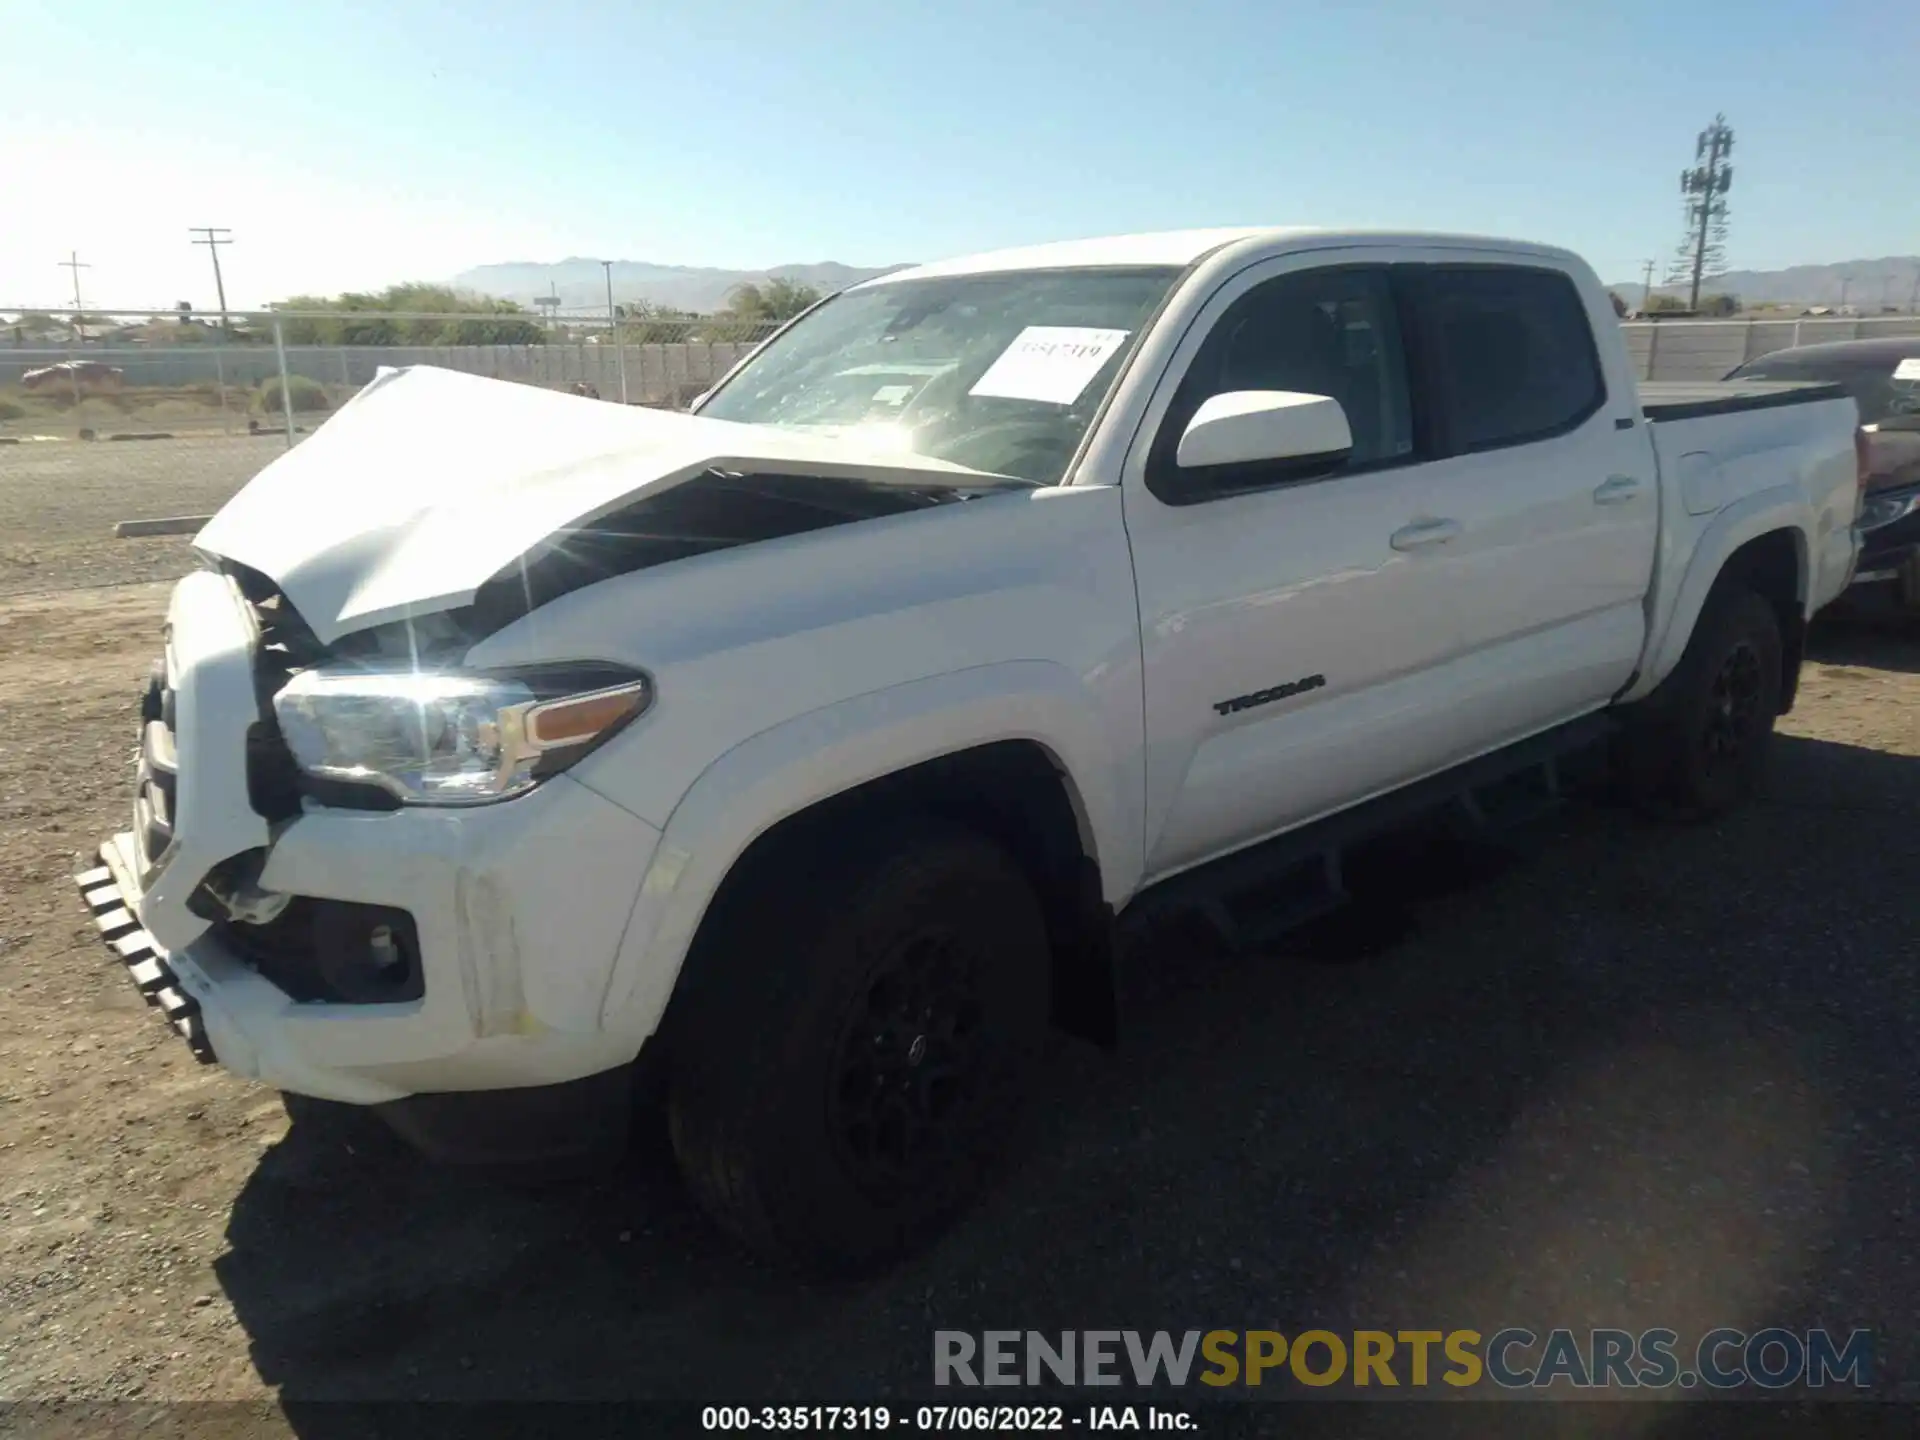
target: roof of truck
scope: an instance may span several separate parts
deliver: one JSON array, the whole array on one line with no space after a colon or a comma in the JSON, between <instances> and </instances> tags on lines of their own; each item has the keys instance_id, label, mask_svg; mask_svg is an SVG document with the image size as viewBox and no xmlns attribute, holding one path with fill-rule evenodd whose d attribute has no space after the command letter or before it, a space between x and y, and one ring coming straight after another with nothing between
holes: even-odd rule
<instances>
[{"instance_id":1,"label":"roof of truck","mask_svg":"<svg viewBox=\"0 0 1920 1440\"><path fill-rule=\"evenodd\" d=\"M1082 239L979 253L903 269L862 282L858 289L930 277L1034 269L1098 267L1188 266L1222 245L1255 239L1269 243L1310 238L1318 246L1349 244L1488 248L1566 259L1570 253L1558 248L1493 237L1390 230L1267 226L1251 226L1167 231Z\"/></svg>"}]
</instances>

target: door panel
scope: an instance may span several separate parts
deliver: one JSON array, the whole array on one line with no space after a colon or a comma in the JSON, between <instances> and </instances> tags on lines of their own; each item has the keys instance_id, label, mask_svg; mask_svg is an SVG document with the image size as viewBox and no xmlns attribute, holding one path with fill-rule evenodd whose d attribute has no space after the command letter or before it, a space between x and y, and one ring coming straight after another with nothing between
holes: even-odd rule
<instances>
[{"instance_id":1,"label":"door panel","mask_svg":"<svg viewBox=\"0 0 1920 1440\"><path fill-rule=\"evenodd\" d=\"M1221 288L1177 354L1128 461L1125 501L1141 608L1146 724L1148 875L1157 878L1418 774L1437 745L1430 677L1461 648L1462 635L1445 597L1443 545L1396 550L1393 535L1432 518L1425 468L1415 465L1398 330L1387 272L1323 252L1258 264ZM1207 395L1233 389L1292 389L1341 398L1355 435L1355 458L1324 474L1262 484L1259 473L1184 480L1168 467L1186 419Z\"/></svg>"},{"instance_id":2,"label":"door panel","mask_svg":"<svg viewBox=\"0 0 1920 1440\"><path fill-rule=\"evenodd\" d=\"M1552 269L1456 262L1416 267L1403 284L1417 343L1419 392L1430 400L1436 449L1455 453L1426 466L1434 512L1459 524L1459 536L1448 545L1448 592L1469 651L1506 658L1484 671L1497 693L1476 710L1490 718L1489 744L1515 739L1605 703L1629 678L1644 639L1643 601L1657 538L1657 479L1644 427L1635 421L1633 398L1609 395L1587 308L1570 276Z\"/></svg>"},{"instance_id":3,"label":"door panel","mask_svg":"<svg viewBox=\"0 0 1920 1440\"><path fill-rule=\"evenodd\" d=\"M1642 602L1656 540L1657 480L1634 393L1616 375L1611 392L1592 336L1612 315L1592 313L1571 273L1550 262L1454 249L1395 252L1392 266L1368 263L1364 249L1284 257L1253 266L1220 289L1175 354L1129 454L1123 484L1141 611L1147 744L1147 877L1154 880L1603 706L1628 679L1645 635ZM1221 476L1217 490L1168 470L1183 421L1206 395L1238 387L1334 394L1348 411L1357 453L1343 468L1308 477ZM1334 319L1344 345L1300 339L1303 297Z\"/></svg>"}]
</instances>

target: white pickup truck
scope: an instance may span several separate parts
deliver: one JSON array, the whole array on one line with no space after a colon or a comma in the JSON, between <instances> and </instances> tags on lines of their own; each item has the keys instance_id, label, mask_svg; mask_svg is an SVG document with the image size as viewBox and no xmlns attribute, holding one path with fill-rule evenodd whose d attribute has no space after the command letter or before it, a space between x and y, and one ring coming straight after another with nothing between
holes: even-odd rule
<instances>
[{"instance_id":1,"label":"white pickup truck","mask_svg":"<svg viewBox=\"0 0 1920 1440\"><path fill-rule=\"evenodd\" d=\"M824 1269L872 1266L923 1240L962 1207L991 1166L1050 1024L1112 1040L1111 934L1122 916L1190 904L1243 940L1340 902L1340 853L1358 837L1439 805L1471 812L1607 733L1636 792L1686 815L1719 814L1751 791L1775 717L1792 705L1807 620L1851 578L1860 474L1855 404L1833 388L1785 384L1637 386L1606 291L1567 251L1475 237L1271 229L1156 234L1041 247L895 272L832 297L785 327L685 414L631 409L426 367L387 372L237 495L196 537L203 566L177 585L147 698L132 829L108 841L80 887L133 978L202 1057L284 1091L373 1107L428 1151L480 1159L551 1156L619 1141L638 1093L662 1096L684 1177L716 1219L760 1249Z\"/></svg>"}]
</instances>

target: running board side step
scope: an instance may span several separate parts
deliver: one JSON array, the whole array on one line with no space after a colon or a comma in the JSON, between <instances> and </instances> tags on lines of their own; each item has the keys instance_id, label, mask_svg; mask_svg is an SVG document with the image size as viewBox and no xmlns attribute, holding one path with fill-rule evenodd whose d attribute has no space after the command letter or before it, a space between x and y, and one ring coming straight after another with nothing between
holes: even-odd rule
<instances>
[{"instance_id":1,"label":"running board side step","mask_svg":"<svg viewBox=\"0 0 1920 1440\"><path fill-rule=\"evenodd\" d=\"M1349 898L1343 880L1342 857L1353 845L1441 815L1471 837L1495 838L1556 812L1564 798L1562 759L1606 741L1619 727L1609 715L1599 714L1577 720L1401 789L1167 879L1144 892L1127 907L1117 922L1121 927L1145 926L1179 912L1198 915L1231 951L1258 951L1294 930L1339 908Z\"/></svg>"}]
</instances>

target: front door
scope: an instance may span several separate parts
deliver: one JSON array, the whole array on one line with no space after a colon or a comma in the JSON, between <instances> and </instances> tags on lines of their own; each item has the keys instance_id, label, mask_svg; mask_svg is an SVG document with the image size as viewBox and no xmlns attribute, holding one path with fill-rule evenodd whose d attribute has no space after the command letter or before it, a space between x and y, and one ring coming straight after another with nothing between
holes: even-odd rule
<instances>
[{"instance_id":1,"label":"front door","mask_svg":"<svg viewBox=\"0 0 1920 1440\"><path fill-rule=\"evenodd\" d=\"M1450 566L1426 467L1419 463L1390 269L1353 250L1284 257L1251 267L1224 285L1176 353L1127 462L1124 499L1141 612L1147 757L1147 879L1156 879L1410 779L1457 742L1433 677L1465 644L1449 594ZM1202 400L1234 390L1290 390L1335 396L1346 410L1355 443L1350 457L1310 473L1287 467L1182 472L1173 462L1180 435Z\"/></svg>"}]
</instances>

